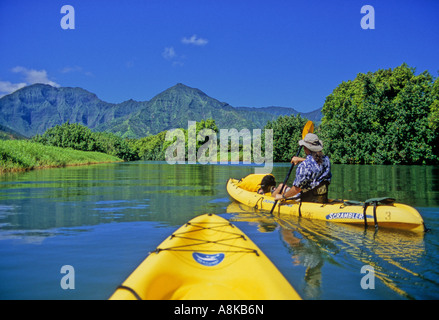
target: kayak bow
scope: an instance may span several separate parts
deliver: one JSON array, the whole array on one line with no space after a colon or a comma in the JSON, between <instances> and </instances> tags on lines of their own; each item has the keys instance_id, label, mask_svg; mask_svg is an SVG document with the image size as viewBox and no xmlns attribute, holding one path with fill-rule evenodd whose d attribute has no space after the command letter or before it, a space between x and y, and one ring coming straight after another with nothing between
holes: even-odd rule
<instances>
[{"instance_id":1,"label":"kayak bow","mask_svg":"<svg viewBox=\"0 0 439 320\"><path fill-rule=\"evenodd\" d=\"M115 300L127 299L180 300L224 300L238 299L243 300L265 300L270 299L277 300L300 299L298 294L275 266L255 244L241 231L235 226L223 218L212 214L204 214L193 219L179 229L157 247L117 289L110 299Z\"/></svg>"}]
</instances>

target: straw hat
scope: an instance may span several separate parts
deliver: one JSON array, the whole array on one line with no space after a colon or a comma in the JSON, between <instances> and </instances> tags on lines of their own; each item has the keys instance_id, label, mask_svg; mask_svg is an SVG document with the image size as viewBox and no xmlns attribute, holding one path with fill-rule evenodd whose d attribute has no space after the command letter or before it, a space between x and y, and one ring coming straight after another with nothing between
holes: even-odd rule
<instances>
[{"instance_id":1,"label":"straw hat","mask_svg":"<svg viewBox=\"0 0 439 320\"><path fill-rule=\"evenodd\" d=\"M308 133L305 137L304 139L299 141L299 145L307 147L310 151L317 152L321 151L323 148L323 142L319 139L317 135L312 133Z\"/></svg>"}]
</instances>

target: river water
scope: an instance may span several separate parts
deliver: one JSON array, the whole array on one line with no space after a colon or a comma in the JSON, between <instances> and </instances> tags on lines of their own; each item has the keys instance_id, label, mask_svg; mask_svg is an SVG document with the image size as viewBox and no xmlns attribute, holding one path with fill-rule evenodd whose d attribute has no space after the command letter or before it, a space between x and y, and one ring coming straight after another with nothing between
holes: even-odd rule
<instances>
[{"instance_id":1,"label":"river water","mask_svg":"<svg viewBox=\"0 0 439 320\"><path fill-rule=\"evenodd\" d=\"M107 299L136 266L168 236L191 218L207 212L218 214L230 220L252 239L272 261L304 299L439 299L439 167L425 166L365 166L333 165L333 179L330 189L330 197L358 200L384 196L391 196L418 209L430 231L422 235L392 230L381 229L377 231L328 222L294 218L282 220L233 202L225 191L227 178L240 178L254 171L254 167L241 165L170 165L164 162L129 162L122 163L40 170L2 175L0 181L0 299ZM288 170L289 164L275 164L272 172L281 182ZM374 278L368 280L369 289L364 289L364 277L371 274L361 269L366 266L374 269ZM68 274L75 277L69 283L71 289L63 289L62 282ZM74 273L61 272L62 266L72 266Z\"/></svg>"}]
</instances>

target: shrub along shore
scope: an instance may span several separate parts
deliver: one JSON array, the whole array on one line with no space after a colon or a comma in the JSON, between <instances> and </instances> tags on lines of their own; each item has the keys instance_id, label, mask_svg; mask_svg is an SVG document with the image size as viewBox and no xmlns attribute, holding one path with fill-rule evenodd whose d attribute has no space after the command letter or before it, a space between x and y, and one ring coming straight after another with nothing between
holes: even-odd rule
<instances>
[{"instance_id":1,"label":"shrub along shore","mask_svg":"<svg viewBox=\"0 0 439 320\"><path fill-rule=\"evenodd\" d=\"M42 144L25 140L0 140L0 173L23 171L35 169L83 165L103 163L118 162L123 160L114 156L97 152L89 152L51 146L47 146Z\"/></svg>"}]
</instances>

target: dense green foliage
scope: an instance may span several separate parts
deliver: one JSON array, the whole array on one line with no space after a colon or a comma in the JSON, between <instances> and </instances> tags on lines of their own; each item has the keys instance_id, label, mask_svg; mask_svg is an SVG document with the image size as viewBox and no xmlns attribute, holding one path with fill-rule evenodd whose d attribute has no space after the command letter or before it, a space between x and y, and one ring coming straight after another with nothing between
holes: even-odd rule
<instances>
[{"instance_id":1,"label":"dense green foliage","mask_svg":"<svg viewBox=\"0 0 439 320\"><path fill-rule=\"evenodd\" d=\"M105 154L96 152L87 152L44 145L26 140L0 140L0 172L27 170L35 168L48 167L61 167L69 165L80 165L96 163L122 161L119 158Z\"/></svg>"},{"instance_id":2,"label":"dense green foliage","mask_svg":"<svg viewBox=\"0 0 439 320\"><path fill-rule=\"evenodd\" d=\"M431 93L434 98L434 100L430 108L429 124L432 129L437 131L438 129L439 131L439 78L436 78L436 79L433 85Z\"/></svg>"},{"instance_id":3,"label":"dense green foliage","mask_svg":"<svg viewBox=\"0 0 439 320\"><path fill-rule=\"evenodd\" d=\"M132 150L138 155L140 159L144 160L148 160L165 161L165 156L166 150L176 139L175 137L173 141L166 141L166 135L167 131L163 131L158 134L139 139L133 139L129 140L129 145ZM195 132L197 136L201 130L206 129L211 129L218 134L218 129L216 125L215 120L211 119L207 119L196 123L196 128ZM179 128L184 133L185 137L185 157L187 161L188 149L188 130L183 128ZM203 141L196 141L196 150L209 139L207 138Z\"/></svg>"},{"instance_id":4,"label":"dense green foliage","mask_svg":"<svg viewBox=\"0 0 439 320\"><path fill-rule=\"evenodd\" d=\"M158 134L139 139L130 139L129 142L130 147L133 151L137 153L139 158L143 160L164 161L165 159L165 153L166 149L164 146L165 142L166 130Z\"/></svg>"},{"instance_id":5,"label":"dense green foliage","mask_svg":"<svg viewBox=\"0 0 439 320\"><path fill-rule=\"evenodd\" d=\"M264 129L273 129L273 162L290 162L291 158L296 155L298 148L299 148L298 141L302 139L302 132L305 125L308 120L299 115L295 116L281 116L274 121L269 121ZM265 146L263 142L263 150L265 150ZM265 142L264 135L262 141Z\"/></svg>"},{"instance_id":6,"label":"dense green foliage","mask_svg":"<svg viewBox=\"0 0 439 320\"><path fill-rule=\"evenodd\" d=\"M88 128L80 124L71 124L67 122L62 125L58 125L48 130L42 135L36 135L31 141L46 145L85 151L93 151L105 153L118 157L126 161L140 160L149 160L164 161L166 149L174 142L165 140L167 131L161 132L155 135L151 135L140 139L129 139L127 140L108 132L93 132ZM196 123L196 136L204 129L213 129L217 134L218 130L214 119L207 119ZM188 140L188 130L181 128L185 136L185 150L187 160ZM207 137L204 141L196 141L196 150L207 141Z\"/></svg>"},{"instance_id":7,"label":"dense green foliage","mask_svg":"<svg viewBox=\"0 0 439 320\"><path fill-rule=\"evenodd\" d=\"M62 125L58 125L48 130L42 135L37 135L31 140L45 145L65 148L69 148L82 151L92 151L105 153L122 159L128 161L137 160L138 156L130 147L127 141L111 133L101 132L93 132L88 128L80 124L66 122Z\"/></svg>"},{"instance_id":8,"label":"dense green foliage","mask_svg":"<svg viewBox=\"0 0 439 320\"><path fill-rule=\"evenodd\" d=\"M325 152L331 156L332 161L338 163L401 164L425 164L438 163L439 159L438 111L438 80L434 81L432 77L427 71L415 76L415 70L404 64L394 69L382 70L365 74L360 73L353 81L343 82L327 97L322 110L324 116L320 127L321 137L325 144Z\"/></svg>"}]
</instances>

